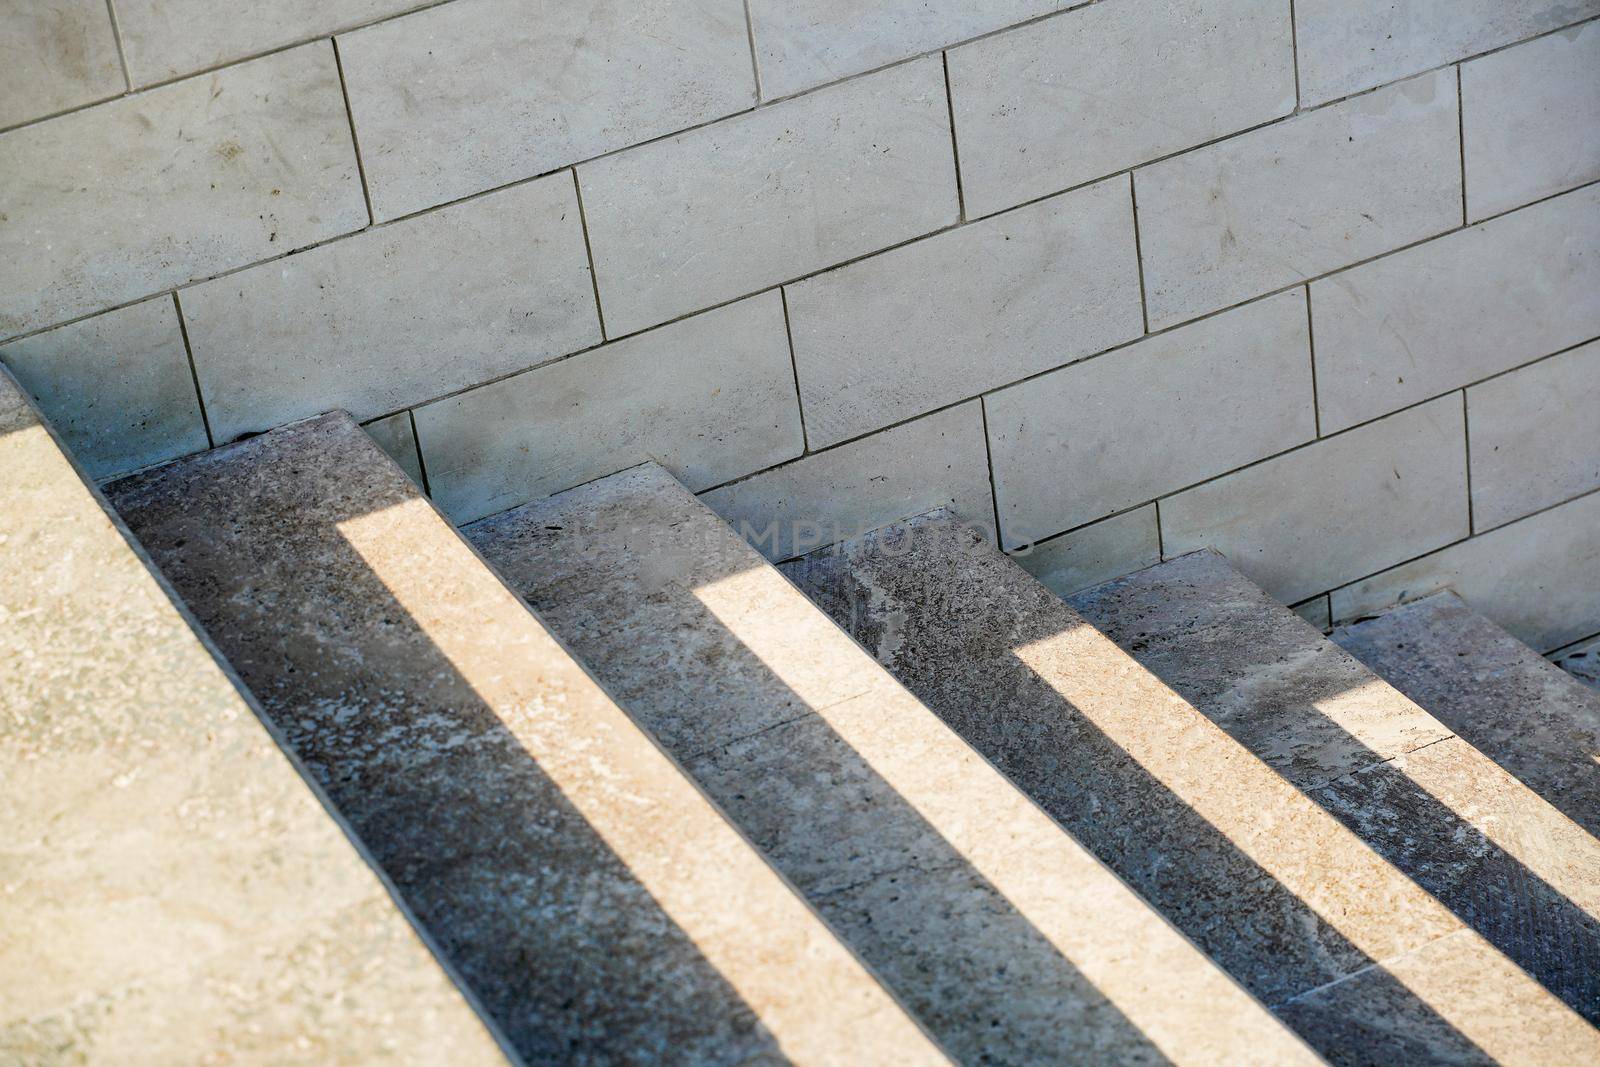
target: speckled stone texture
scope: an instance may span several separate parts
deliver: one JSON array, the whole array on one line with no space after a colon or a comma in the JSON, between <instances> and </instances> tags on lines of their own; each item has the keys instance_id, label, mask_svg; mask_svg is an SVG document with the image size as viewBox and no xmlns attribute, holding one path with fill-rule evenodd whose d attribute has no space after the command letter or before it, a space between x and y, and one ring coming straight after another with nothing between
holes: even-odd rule
<instances>
[{"instance_id":1,"label":"speckled stone texture","mask_svg":"<svg viewBox=\"0 0 1600 1067\"><path fill-rule=\"evenodd\" d=\"M591 1064L939 1061L939 1055L872 978L474 554L407 478L346 415L312 419L113 485L115 503L425 928L527 1062Z\"/></svg>"},{"instance_id":2,"label":"speckled stone texture","mask_svg":"<svg viewBox=\"0 0 1600 1067\"><path fill-rule=\"evenodd\" d=\"M469 526L466 534L768 854L955 1055L964 1063L1309 1063L1310 1052L895 681L729 527L659 468L649 464Z\"/></svg>"},{"instance_id":3,"label":"speckled stone texture","mask_svg":"<svg viewBox=\"0 0 1600 1067\"><path fill-rule=\"evenodd\" d=\"M504 1063L496 1043L355 849L96 496L80 478L8 375L0 370L0 901L0 1063L22 1065L112 1064L415 1065Z\"/></svg>"},{"instance_id":4,"label":"speckled stone texture","mask_svg":"<svg viewBox=\"0 0 1600 1067\"><path fill-rule=\"evenodd\" d=\"M1278 1009L1325 1056L1338 1063L1362 1063L1373 1046L1366 1030L1404 1032L1413 1045L1436 1050L1515 1047L1529 1019L1553 1034L1544 1052L1568 1053L1594 1047L1590 1029L1474 934L1455 956L1466 973L1493 984L1527 1016L1481 1011L1484 995L1461 990L1459 975L1425 972L1402 983L1374 963L1403 959L1463 930L1462 923L1319 806L972 531L936 511L786 565L782 568L934 710L1252 991ZM1291 1004L1314 990L1334 988L1360 974L1367 995L1321 1005L1315 1018Z\"/></svg>"},{"instance_id":5,"label":"speckled stone texture","mask_svg":"<svg viewBox=\"0 0 1600 1067\"><path fill-rule=\"evenodd\" d=\"M1237 573L1217 553L1200 551L1075 596L1069 602L1155 675L1307 795L1526 972L1593 1022L1600 1012L1600 844L1518 780Z\"/></svg>"},{"instance_id":6,"label":"speckled stone texture","mask_svg":"<svg viewBox=\"0 0 1600 1067\"><path fill-rule=\"evenodd\" d=\"M1468 606L1452 592L1443 592L1334 632L1331 639L1593 835L1600 832L1600 693L1582 684Z\"/></svg>"}]
</instances>

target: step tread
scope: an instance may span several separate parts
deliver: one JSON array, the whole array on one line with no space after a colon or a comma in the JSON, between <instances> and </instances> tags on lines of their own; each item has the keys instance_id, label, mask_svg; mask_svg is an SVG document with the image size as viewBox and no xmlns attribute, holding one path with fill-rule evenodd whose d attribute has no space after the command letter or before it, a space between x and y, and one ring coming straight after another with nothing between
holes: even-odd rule
<instances>
[{"instance_id":1,"label":"step tread","mask_svg":"<svg viewBox=\"0 0 1600 1067\"><path fill-rule=\"evenodd\" d=\"M1312 1017L1313 992L1345 983L1377 962L1403 959L1452 934L1469 934L1461 950L1478 980L1498 982L1510 1002L1560 1031L1563 1052L1600 1050L1593 1031L1298 788L1288 776L1228 730L1231 726L1264 746L1281 765L1319 782L1337 770L1329 761L1349 747L1325 730L1304 743L1257 720L1243 699L1228 704L1236 718L1220 723L1135 658L1163 641L1159 621L1138 620L1126 637L1142 651L1131 656L1015 564L945 514L933 512L786 565L784 570L931 707L1259 996L1280 1007L1323 1054L1339 1060L1360 1052L1347 1031L1352 1022L1331 1007ZM1525 1019L1481 1010L1481 999L1457 987L1456 975L1424 971L1399 988L1391 1017L1416 1029L1413 1007L1448 1016L1491 1047L1516 1052ZM1387 729L1365 697L1351 711L1394 747L1417 735ZM1281 670L1245 691L1289 693L1299 689ZM1213 662L1196 687L1209 697L1228 690L1211 677L1233 669ZM1435 1016L1430 1040L1441 1049L1465 1040ZM1186 625L1204 625L1205 597L1177 609ZM1210 633L1199 647L1206 657L1230 652L1223 634ZM1323 664L1323 675L1346 685L1354 676L1348 664ZM1397 983L1378 967L1363 983L1383 992ZM1237 631L1246 641L1270 637L1258 626ZM1312 998L1290 1015L1296 997Z\"/></svg>"},{"instance_id":2,"label":"step tread","mask_svg":"<svg viewBox=\"0 0 1600 1067\"><path fill-rule=\"evenodd\" d=\"M169 1063L481 1063L505 1062L494 1040L307 782L288 759L112 516L67 459L10 376L0 369L0 541L7 566L0 587L0 734L0 820L8 839L4 930L0 940L0 1048L20 1062L113 1062L136 1050L143 1061Z\"/></svg>"},{"instance_id":3,"label":"step tread","mask_svg":"<svg viewBox=\"0 0 1600 1067\"><path fill-rule=\"evenodd\" d=\"M1600 836L1600 705L1600 692L1585 686L1447 591L1430 596L1370 619L1334 630L1333 641L1590 832Z\"/></svg>"},{"instance_id":4,"label":"step tread","mask_svg":"<svg viewBox=\"0 0 1600 1067\"><path fill-rule=\"evenodd\" d=\"M116 483L113 500L463 978L527 1061L835 1062L889 1051L917 1063L941 1058L887 994L681 773L617 706L348 417L334 413Z\"/></svg>"},{"instance_id":5,"label":"step tread","mask_svg":"<svg viewBox=\"0 0 1600 1067\"><path fill-rule=\"evenodd\" d=\"M942 1041L964 1062L1312 1062L1310 1052L936 719L727 525L661 469L646 465L470 525L465 533L617 695L693 773Z\"/></svg>"}]
</instances>

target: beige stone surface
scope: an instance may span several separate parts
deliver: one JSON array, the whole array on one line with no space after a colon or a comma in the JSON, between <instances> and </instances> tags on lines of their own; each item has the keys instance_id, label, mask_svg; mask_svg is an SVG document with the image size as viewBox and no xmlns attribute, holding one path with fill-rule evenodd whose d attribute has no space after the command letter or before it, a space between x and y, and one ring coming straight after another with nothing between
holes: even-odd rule
<instances>
[{"instance_id":1,"label":"beige stone surface","mask_svg":"<svg viewBox=\"0 0 1600 1067\"><path fill-rule=\"evenodd\" d=\"M366 225L368 218L333 51L325 40L0 135L0 184L7 198L0 216L0 340L287 252Z\"/></svg>"},{"instance_id":2,"label":"beige stone surface","mask_svg":"<svg viewBox=\"0 0 1600 1067\"><path fill-rule=\"evenodd\" d=\"M552 3L547 0L460 0L339 37L339 47L376 218L392 218L719 118L755 104L755 89L741 0L593 0L583 3Z\"/></svg>"},{"instance_id":3,"label":"beige stone surface","mask_svg":"<svg viewBox=\"0 0 1600 1067\"><path fill-rule=\"evenodd\" d=\"M118 524L72 467L9 377L0 370L0 536L6 577L0 587L0 873L6 919L0 925L0 1061L18 1064L415 1064L504 1062L494 1041L309 784L289 759Z\"/></svg>"},{"instance_id":4,"label":"beige stone surface","mask_svg":"<svg viewBox=\"0 0 1600 1067\"><path fill-rule=\"evenodd\" d=\"M379 865L520 1055L530 1062L767 1062L940 1061L939 1055L876 982L680 771L609 697L350 419L334 413L115 484L117 505Z\"/></svg>"},{"instance_id":5,"label":"beige stone surface","mask_svg":"<svg viewBox=\"0 0 1600 1067\"><path fill-rule=\"evenodd\" d=\"M1151 504L1089 525L1016 551L1011 557L1041 583L1061 597L1160 562L1160 540L1155 506Z\"/></svg>"},{"instance_id":6,"label":"beige stone surface","mask_svg":"<svg viewBox=\"0 0 1600 1067\"><path fill-rule=\"evenodd\" d=\"M1314 1057L1124 885L905 690L725 524L658 468L646 465L473 525L467 535L697 779L961 1062L1310 1063Z\"/></svg>"},{"instance_id":7,"label":"beige stone surface","mask_svg":"<svg viewBox=\"0 0 1600 1067\"><path fill-rule=\"evenodd\" d=\"M0 8L0 128L12 126L120 93L126 88L109 11L103 0L13 0Z\"/></svg>"},{"instance_id":8,"label":"beige stone surface","mask_svg":"<svg viewBox=\"0 0 1600 1067\"><path fill-rule=\"evenodd\" d=\"M419 408L415 415L435 497L443 510L458 522L470 521L654 458L693 489L704 489L796 457L804 446L780 294L771 291Z\"/></svg>"},{"instance_id":9,"label":"beige stone surface","mask_svg":"<svg viewBox=\"0 0 1600 1067\"><path fill-rule=\"evenodd\" d=\"M209 443L173 297L165 295L0 346L0 360L29 392L78 462L92 478L103 478L207 448Z\"/></svg>"}]
</instances>

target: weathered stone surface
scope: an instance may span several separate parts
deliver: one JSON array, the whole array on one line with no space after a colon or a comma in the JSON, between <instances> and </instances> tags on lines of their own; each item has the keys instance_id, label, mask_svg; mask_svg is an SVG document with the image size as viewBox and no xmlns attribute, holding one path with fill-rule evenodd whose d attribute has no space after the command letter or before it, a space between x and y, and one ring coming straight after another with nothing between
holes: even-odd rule
<instances>
[{"instance_id":1,"label":"weathered stone surface","mask_svg":"<svg viewBox=\"0 0 1600 1067\"><path fill-rule=\"evenodd\" d=\"M889 997L670 761L611 700L347 416L336 414L300 423L114 485L117 505L218 641L300 758L518 1052L530 1062L658 1063L667 1058L722 1063L903 1058L928 1063L940 1058Z\"/></svg>"},{"instance_id":2,"label":"weathered stone surface","mask_svg":"<svg viewBox=\"0 0 1600 1067\"><path fill-rule=\"evenodd\" d=\"M646 465L475 524L466 531L473 542L717 800L962 1062L1306 1062L1312 1057L1302 1046L900 686L725 524L658 468Z\"/></svg>"},{"instance_id":3,"label":"weathered stone surface","mask_svg":"<svg viewBox=\"0 0 1600 1067\"><path fill-rule=\"evenodd\" d=\"M796 372L811 446L826 447L1138 337L1143 332L1133 218L1127 180L1118 178L878 255L787 287Z\"/></svg>"},{"instance_id":4,"label":"weathered stone surface","mask_svg":"<svg viewBox=\"0 0 1600 1067\"><path fill-rule=\"evenodd\" d=\"M1210 546L1224 551L1240 569L1282 601L1293 602L1468 535L1465 422L1459 396L1449 396L1271 459L1161 500L1162 535L1168 557Z\"/></svg>"},{"instance_id":5,"label":"weathered stone surface","mask_svg":"<svg viewBox=\"0 0 1600 1067\"><path fill-rule=\"evenodd\" d=\"M269 3L236 0L114 0L128 65L136 85L159 81L337 31L427 5L435 0L273 0Z\"/></svg>"},{"instance_id":6,"label":"weathered stone surface","mask_svg":"<svg viewBox=\"0 0 1600 1067\"><path fill-rule=\"evenodd\" d=\"M1134 173L1150 327L1158 329L1351 264L1461 225L1461 190L1456 81L1453 70L1426 75L1332 107L1308 113L1142 168Z\"/></svg>"},{"instance_id":7,"label":"weathered stone surface","mask_svg":"<svg viewBox=\"0 0 1600 1067\"><path fill-rule=\"evenodd\" d=\"M1600 640L1581 643L1552 654L1551 659L1559 668L1586 685L1600 690Z\"/></svg>"},{"instance_id":8,"label":"weathered stone surface","mask_svg":"<svg viewBox=\"0 0 1600 1067\"><path fill-rule=\"evenodd\" d=\"M0 220L0 340L134 299L361 228L368 220L332 47L322 41L0 135L0 186L7 194Z\"/></svg>"},{"instance_id":9,"label":"weathered stone surface","mask_svg":"<svg viewBox=\"0 0 1600 1067\"><path fill-rule=\"evenodd\" d=\"M1349 622L1449 587L1477 610L1538 651L1551 651L1600 631L1600 494L1591 494L1331 591L1333 622Z\"/></svg>"},{"instance_id":10,"label":"weathered stone surface","mask_svg":"<svg viewBox=\"0 0 1600 1067\"><path fill-rule=\"evenodd\" d=\"M470 521L652 459L698 491L796 457L804 445L781 298L771 291L417 409L418 429L437 503L457 522Z\"/></svg>"},{"instance_id":11,"label":"weathered stone surface","mask_svg":"<svg viewBox=\"0 0 1600 1067\"><path fill-rule=\"evenodd\" d=\"M1431 0L1298 0L1295 8L1302 103L1309 105L1343 96L1600 14L1600 0L1457 0L1443 5Z\"/></svg>"},{"instance_id":12,"label":"weathered stone surface","mask_svg":"<svg viewBox=\"0 0 1600 1067\"><path fill-rule=\"evenodd\" d=\"M370 418L597 344L601 339L575 191L570 176L562 173L194 286L180 295L202 392L219 443L339 406L358 418Z\"/></svg>"},{"instance_id":13,"label":"weathered stone surface","mask_svg":"<svg viewBox=\"0 0 1600 1067\"><path fill-rule=\"evenodd\" d=\"M1461 65L1461 79L1468 218L1483 218L1600 178L1600 23L1592 22Z\"/></svg>"},{"instance_id":14,"label":"weathered stone surface","mask_svg":"<svg viewBox=\"0 0 1600 1067\"><path fill-rule=\"evenodd\" d=\"M1313 283L1310 288L1323 433L1330 433L1600 336L1600 187L1571 193Z\"/></svg>"},{"instance_id":15,"label":"weathered stone surface","mask_svg":"<svg viewBox=\"0 0 1600 1067\"><path fill-rule=\"evenodd\" d=\"M615 337L905 241L956 221L958 202L943 71L937 57L888 70L813 94L580 165L578 171L607 329Z\"/></svg>"},{"instance_id":16,"label":"weathered stone surface","mask_svg":"<svg viewBox=\"0 0 1600 1067\"><path fill-rule=\"evenodd\" d=\"M1334 632L1331 639L1592 834L1600 836L1600 693L1583 685L1476 612L1451 592L1443 592Z\"/></svg>"},{"instance_id":17,"label":"weathered stone surface","mask_svg":"<svg viewBox=\"0 0 1600 1067\"><path fill-rule=\"evenodd\" d=\"M0 129L118 94L125 86L109 11L103 0L29 0L7 4L0 12Z\"/></svg>"},{"instance_id":18,"label":"weathered stone surface","mask_svg":"<svg viewBox=\"0 0 1600 1067\"><path fill-rule=\"evenodd\" d=\"M1084 0L988 0L980 5L955 0L750 0L749 7L763 94L769 98L803 90L1036 17Z\"/></svg>"},{"instance_id":19,"label":"weathered stone surface","mask_svg":"<svg viewBox=\"0 0 1600 1067\"><path fill-rule=\"evenodd\" d=\"M1196 553L1081 594L1070 602L1181 696L1293 784L1494 947L1591 1022L1600 1019L1600 843L1440 722L1254 587L1214 553ZM1588 1039L1600 1045L1600 1031L1590 1030Z\"/></svg>"},{"instance_id":20,"label":"weathered stone surface","mask_svg":"<svg viewBox=\"0 0 1600 1067\"><path fill-rule=\"evenodd\" d=\"M339 37L352 114L377 219L392 218L696 125L754 105L755 93L744 11L740 0L595 0L577 5L534 0L460 0Z\"/></svg>"},{"instance_id":21,"label":"weathered stone surface","mask_svg":"<svg viewBox=\"0 0 1600 1067\"><path fill-rule=\"evenodd\" d=\"M1046 587L1062 597L1160 562L1160 538L1154 504L1100 521L1026 548L1011 557Z\"/></svg>"},{"instance_id":22,"label":"weathered stone surface","mask_svg":"<svg viewBox=\"0 0 1600 1067\"><path fill-rule=\"evenodd\" d=\"M963 519L991 530L993 514L980 403L969 402L831 449L810 455L707 493L704 501L770 559L783 560L936 507L947 506Z\"/></svg>"},{"instance_id":23,"label":"weathered stone surface","mask_svg":"<svg viewBox=\"0 0 1600 1067\"><path fill-rule=\"evenodd\" d=\"M92 478L105 478L208 447L208 440L174 302L166 295L0 346L0 358L33 397L77 461Z\"/></svg>"},{"instance_id":24,"label":"weathered stone surface","mask_svg":"<svg viewBox=\"0 0 1600 1067\"><path fill-rule=\"evenodd\" d=\"M1471 484L1475 528L1488 529L1600 487L1600 342L1591 343L1467 389L1467 415L1472 444Z\"/></svg>"},{"instance_id":25,"label":"weathered stone surface","mask_svg":"<svg viewBox=\"0 0 1600 1067\"><path fill-rule=\"evenodd\" d=\"M1073 528L1307 442L1316 436L1308 326L1304 293L1290 292L1233 310L1173 332L997 391L984 399L1003 542L1010 548Z\"/></svg>"},{"instance_id":26,"label":"weathered stone surface","mask_svg":"<svg viewBox=\"0 0 1600 1067\"><path fill-rule=\"evenodd\" d=\"M1287 114L1296 103L1290 11L1275 0L1120 0L1045 20L948 51L948 66L967 215L978 216L1080 184Z\"/></svg>"},{"instance_id":27,"label":"weathered stone surface","mask_svg":"<svg viewBox=\"0 0 1600 1067\"><path fill-rule=\"evenodd\" d=\"M4 923L0 925L0 1061L17 1064L236 1063L244 1064L503 1063L495 1042L306 782L121 529L79 477L10 378L0 370L0 633L0 883L5 886Z\"/></svg>"}]
</instances>

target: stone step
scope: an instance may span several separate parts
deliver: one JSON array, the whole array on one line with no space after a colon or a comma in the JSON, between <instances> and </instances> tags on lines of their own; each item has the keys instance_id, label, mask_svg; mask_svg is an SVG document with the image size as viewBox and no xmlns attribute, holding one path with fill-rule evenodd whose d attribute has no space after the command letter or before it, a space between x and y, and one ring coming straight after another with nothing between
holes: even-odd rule
<instances>
[{"instance_id":1,"label":"stone step","mask_svg":"<svg viewBox=\"0 0 1600 1067\"><path fill-rule=\"evenodd\" d=\"M1375 618L1335 629L1331 639L1369 668L1590 833L1600 835L1600 692L1583 684L1446 591L1400 607Z\"/></svg>"},{"instance_id":2,"label":"stone step","mask_svg":"<svg viewBox=\"0 0 1600 1067\"><path fill-rule=\"evenodd\" d=\"M1218 553L1202 550L1078 595L1068 602L1174 690L1450 912L1451 916L1590 1021L1600 1020L1600 844L1523 784L1233 569ZM1595 1048L1581 1056L1569 1048L1528 1039L1535 1025L1505 1055L1554 1052L1557 1061L1593 1060L1600 1052L1600 1030L1575 1035ZM1442 970L1466 999L1483 998L1489 984L1458 962ZM1337 986L1297 1001L1295 1011L1318 1015L1357 994ZM1472 1022L1462 1013L1439 1013L1490 1053L1501 1055L1471 1028L1505 1017L1502 1011ZM1458 945L1425 947L1427 953L1461 952ZM1401 912L1391 908L1382 921L1398 927Z\"/></svg>"},{"instance_id":3,"label":"stone step","mask_svg":"<svg viewBox=\"0 0 1600 1067\"><path fill-rule=\"evenodd\" d=\"M1600 690L1600 639L1590 639L1562 649L1555 653L1550 654L1550 658L1558 667L1571 676L1591 688Z\"/></svg>"},{"instance_id":4,"label":"stone step","mask_svg":"<svg viewBox=\"0 0 1600 1067\"><path fill-rule=\"evenodd\" d=\"M727 525L657 466L646 465L467 526L468 537L632 712L688 769L956 1057L966 1063L1310 1063L1314 1055L894 680Z\"/></svg>"},{"instance_id":5,"label":"stone step","mask_svg":"<svg viewBox=\"0 0 1600 1067\"><path fill-rule=\"evenodd\" d=\"M944 720L1326 1057L1337 1063L1448 1062L1571 1063L1600 1055L1600 1035L1398 867L1361 824L1345 825L1311 790L1339 789L1357 744L1339 745L1309 700L1368 740L1400 697L1376 692L1364 672L1317 633L1238 578L1216 554L1203 553L1087 592L1071 608L982 539L941 512L919 517L785 565L783 570ZM1423 745L1448 735L1436 724L1414 723L1377 732L1386 746ZM1274 643L1259 661L1252 642L1260 637ZM1153 590L1162 583L1177 590L1173 602ZM1291 728L1271 722L1292 714L1303 720Z\"/></svg>"},{"instance_id":6,"label":"stone step","mask_svg":"<svg viewBox=\"0 0 1600 1067\"><path fill-rule=\"evenodd\" d=\"M347 416L335 413L300 423L113 484L110 497L419 920L522 1057L531 1063L841 1063L856 1060L942 1062L944 1058L858 961L471 550L406 477Z\"/></svg>"},{"instance_id":7,"label":"stone step","mask_svg":"<svg viewBox=\"0 0 1600 1067\"><path fill-rule=\"evenodd\" d=\"M86 480L81 478L9 374L0 374L0 826L0 1063L483 1064L506 1062L495 1040L299 771Z\"/></svg>"}]
</instances>

